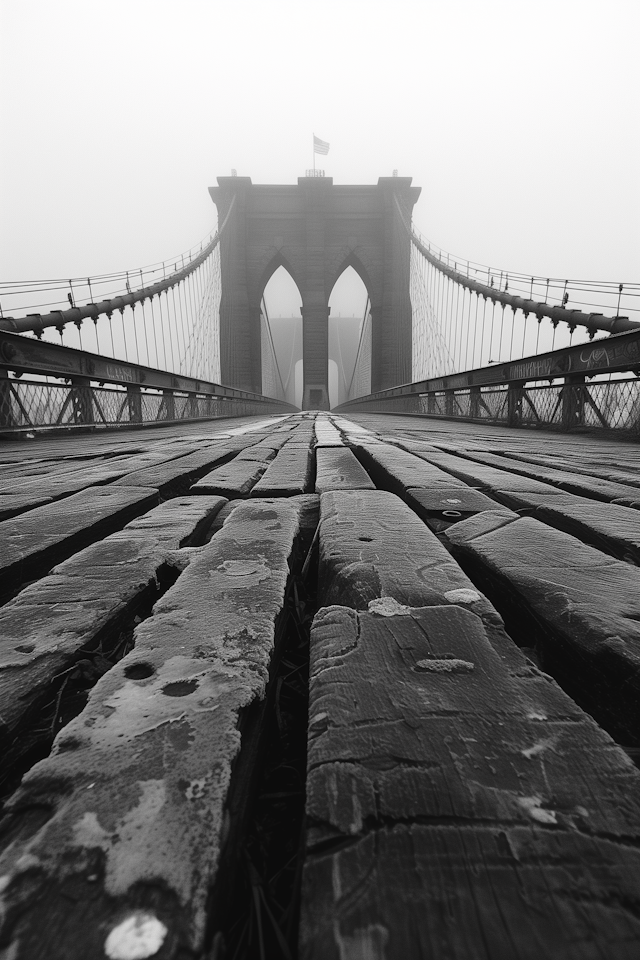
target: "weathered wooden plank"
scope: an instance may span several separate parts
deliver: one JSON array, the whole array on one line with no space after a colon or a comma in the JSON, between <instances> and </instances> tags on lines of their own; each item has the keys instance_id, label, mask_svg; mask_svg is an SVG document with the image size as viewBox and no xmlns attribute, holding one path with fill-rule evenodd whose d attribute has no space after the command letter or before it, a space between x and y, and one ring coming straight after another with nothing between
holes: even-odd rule
<instances>
[{"instance_id":1,"label":"weathered wooden plank","mask_svg":"<svg viewBox=\"0 0 640 960\"><path fill-rule=\"evenodd\" d=\"M400 603L416 606L446 603L445 591L474 587L446 549L409 507L393 494L385 491L355 491L325 492L321 497L321 516L319 532L319 580L324 605L339 604L365 610L369 601L385 596L392 597ZM482 599L475 589L476 603L482 604Z\"/></svg>"},{"instance_id":2,"label":"weathered wooden plank","mask_svg":"<svg viewBox=\"0 0 640 960\"><path fill-rule=\"evenodd\" d=\"M246 497L266 471L269 461L250 458L240 459L236 458L208 473L190 488L190 492L196 494L219 494L230 499Z\"/></svg>"},{"instance_id":3,"label":"weathered wooden plank","mask_svg":"<svg viewBox=\"0 0 640 960\"><path fill-rule=\"evenodd\" d=\"M120 531L114 534L110 539L130 539L134 537L147 541L151 538L160 541L167 540L178 547L199 545L203 534L209 527L226 500L220 497L196 498L189 496L182 496L163 502L152 510L133 519ZM77 557L56 568L55 572L75 570Z\"/></svg>"},{"instance_id":4,"label":"weathered wooden plank","mask_svg":"<svg viewBox=\"0 0 640 960\"><path fill-rule=\"evenodd\" d=\"M433 958L437 960L589 960L636 960L640 930L635 909L640 855L631 845L622 857L617 844L589 834L534 830L520 826L468 830L463 827L415 823L393 825L343 843L341 851L313 856L305 866L300 960L344 960L348 958Z\"/></svg>"},{"instance_id":5,"label":"weathered wooden plank","mask_svg":"<svg viewBox=\"0 0 640 960\"><path fill-rule=\"evenodd\" d=\"M0 494L0 521L16 516L27 511L51 502L53 498L44 494L39 495L19 493L10 495L6 494Z\"/></svg>"},{"instance_id":6,"label":"weathered wooden plank","mask_svg":"<svg viewBox=\"0 0 640 960\"><path fill-rule=\"evenodd\" d=\"M293 496L305 493L308 489L311 466L311 452L310 445L298 442L292 439L278 452L275 458L268 466L262 477L251 490L251 497Z\"/></svg>"},{"instance_id":7,"label":"weathered wooden plank","mask_svg":"<svg viewBox=\"0 0 640 960\"><path fill-rule=\"evenodd\" d=\"M519 519L520 514L505 507L500 507L502 508L485 511L468 516L457 523L465 532L465 536L469 538L486 533Z\"/></svg>"},{"instance_id":8,"label":"weathered wooden plank","mask_svg":"<svg viewBox=\"0 0 640 960\"><path fill-rule=\"evenodd\" d=\"M91 486L106 484L121 477L126 471L112 464L108 459L99 463L88 467L84 466L68 470L57 475L40 478L28 478L20 484L21 492L34 496L48 496L54 499L67 496L78 491ZM10 493L15 481L11 481L0 489L0 493Z\"/></svg>"},{"instance_id":9,"label":"weathered wooden plank","mask_svg":"<svg viewBox=\"0 0 640 960\"><path fill-rule=\"evenodd\" d=\"M567 493L560 496L550 496L537 494L501 493L499 498L511 508L532 513L535 517L548 524L573 535L599 549L616 557L636 564L640 563L640 512L624 505L593 500Z\"/></svg>"},{"instance_id":10,"label":"weathered wooden plank","mask_svg":"<svg viewBox=\"0 0 640 960\"><path fill-rule=\"evenodd\" d=\"M450 474L409 451L393 445L380 443L373 444L369 440L357 441L354 446L368 471L378 486L386 485L394 492L402 496L407 489L422 487L428 488L439 487L449 488L457 484Z\"/></svg>"},{"instance_id":11,"label":"weathered wooden plank","mask_svg":"<svg viewBox=\"0 0 640 960\"><path fill-rule=\"evenodd\" d=\"M438 539L407 505L394 495L385 491L344 491L322 494L321 499L319 537L319 589L323 605L337 604L365 610L372 599L387 598L411 606L463 604L482 618L500 655L524 665L522 654L505 633L502 621L495 609L478 590ZM496 516L501 523L507 521L498 512L478 516Z\"/></svg>"},{"instance_id":12,"label":"weathered wooden plank","mask_svg":"<svg viewBox=\"0 0 640 960\"><path fill-rule=\"evenodd\" d=\"M279 437L269 436L260 442L245 446L234 459L209 472L190 488L192 493L218 494L230 498L242 498L249 495L287 440L288 434L284 433Z\"/></svg>"},{"instance_id":13,"label":"weathered wooden plank","mask_svg":"<svg viewBox=\"0 0 640 960\"><path fill-rule=\"evenodd\" d=\"M545 483L534 478L522 476L512 472L472 461L441 451L416 450L416 455L441 468L460 480L468 484L477 486L493 494L497 494L503 491L526 493L554 494L561 495L563 491L549 483Z\"/></svg>"},{"instance_id":14,"label":"weathered wooden plank","mask_svg":"<svg viewBox=\"0 0 640 960\"><path fill-rule=\"evenodd\" d=\"M496 510L500 511L504 509L502 505L497 503L473 487L453 486L449 489L438 486L430 489L416 488L406 490L406 500L410 507L427 523L435 526L439 529L445 524L456 522L480 512Z\"/></svg>"},{"instance_id":15,"label":"weathered wooden plank","mask_svg":"<svg viewBox=\"0 0 640 960\"><path fill-rule=\"evenodd\" d=\"M302 902L301 958L425 956L495 960L631 956L640 921L619 902L640 881L640 799L640 774L628 758L554 683L539 700L540 687L530 687L533 670L510 670L496 654L478 617L457 606L405 610L404 614L383 617L336 607L321 609L312 627L307 800L308 846ZM591 910L581 909L587 895Z\"/></svg>"},{"instance_id":16,"label":"weathered wooden plank","mask_svg":"<svg viewBox=\"0 0 640 960\"><path fill-rule=\"evenodd\" d=\"M602 456L596 460L590 460L588 456L566 458L562 459L542 454L534 455L509 451L506 455L509 459L534 464L539 464L545 467L556 467L589 477L597 477L629 486L640 487L640 476L637 460L625 460L623 456L616 456L613 465L607 464L606 456Z\"/></svg>"},{"instance_id":17,"label":"weathered wooden plank","mask_svg":"<svg viewBox=\"0 0 640 960\"><path fill-rule=\"evenodd\" d=\"M196 452L165 462L130 473L115 481L114 486L134 486L140 484L155 487L160 493L164 493L177 486L187 489L209 469L217 463L221 463L238 453L248 441L241 437L232 440L210 444Z\"/></svg>"},{"instance_id":18,"label":"weathered wooden plank","mask_svg":"<svg viewBox=\"0 0 640 960\"><path fill-rule=\"evenodd\" d=\"M250 712L264 697L302 512L309 506L308 498L245 501L234 510L221 530L202 550L154 609L153 616L137 627L135 649L98 682L84 711L57 737L53 755L30 770L9 805L9 844L0 861L5 912L4 939L15 960L38 960L54 956L71 960L103 957L106 943L144 911L160 937L165 958L202 953L209 896L229 824L224 815L231 784L231 767L238 759ZM34 805L47 812L33 823Z\"/></svg>"},{"instance_id":19,"label":"weathered wooden plank","mask_svg":"<svg viewBox=\"0 0 640 960\"><path fill-rule=\"evenodd\" d=\"M172 444L162 451L148 452L140 452L133 456L119 457L107 457L86 462L62 461L58 473L42 476L29 476L20 485L20 492L34 496L46 496L56 499L66 496L90 486L106 484L119 479L127 474L177 458L182 455L180 445ZM5 488L8 493L15 480L0 487L0 494ZM138 486L149 486L141 482Z\"/></svg>"},{"instance_id":20,"label":"weathered wooden plank","mask_svg":"<svg viewBox=\"0 0 640 960\"><path fill-rule=\"evenodd\" d=\"M153 588L163 563L174 565L181 561L172 555L187 541L197 540L202 529L208 526L226 501L222 497L200 498L190 497L167 501L131 523L121 531L81 551L52 570L51 574L25 589L0 610L0 736L3 752L10 747L14 737L51 693L53 681L98 645L103 637L114 630L125 617L131 616Z\"/></svg>"},{"instance_id":21,"label":"weathered wooden plank","mask_svg":"<svg viewBox=\"0 0 640 960\"><path fill-rule=\"evenodd\" d=\"M314 428L317 445L330 446L343 446L344 442L339 431L328 417L322 415L315 418Z\"/></svg>"},{"instance_id":22,"label":"weathered wooden plank","mask_svg":"<svg viewBox=\"0 0 640 960\"><path fill-rule=\"evenodd\" d=\"M82 459L73 459L65 458L44 460L35 458L26 458L21 462L6 462L0 459L2 481L0 488L2 494L15 492L15 480L23 482L48 477L56 477L67 472L93 466L101 461L100 457L89 456Z\"/></svg>"},{"instance_id":23,"label":"weathered wooden plank","mask_svg":"<svg viewBox=\"0 0 640 960\"><path fill-rule=\"evenodd\" d=\"M332 418L335 425L348 444L354 444L361 440L373 444L380 442L380 438L369 429L358 424L351 420L348 420L342 417L335 416Z\"/></svg>"},{"instance_id":24,"label":"weathered wooden plank","mask_svg":"<svg viewBox=\"0 0 640 960\"><path fill-rule=\"evenodd\" d=\"M503 609L522 618L523 611L537 624L537 637L543 649L545 665L580 702L623 743L640 746L640 569L613 558L567 534L527 516L487 533L465 528L465 522L451 527L445 533L458 555L472 566L475 583L491 595L499 598Z\"/></svg>"},{"instance_id":25,"label":"weathered wooden plank","mask_svg":"<svg viewBox=\"0 0 640 960\"><path fill-rule=\"evenodd\" d=\"M115 528L120 526L157 503L158 493L153 489L133 487L125 488L112 486L92 487L75 494L59 502L47 504L0 523L0 542L3 546L0 561L0 575L3 581L2 588L5 593L15 584L31 577L51 563L61 559Z\"/></svg>"},{"instance_id":26,"label":"weathered wooden plank","mask_svg":"<svg viewBox=\"0 0 640 960\"><path fill-rule=\"evenodd\" d=\"M316 482L315 487L317 494L339 489L375 489L375 485L350 449L344 446L333 446L327 447L317 446L316 451Z\"/></svg>"},{"instance_id":27,"label":"weathered wooden plank","mask_svg":"<svg viewBox=\"0 0 640 960\"><path fill-rule=\"evenodd\" d=\"M313 419L309 418L305 418L297 422L294 427L291 434L291 441L298 443L312 443L315 435Z\"/></svg>"},{"instance_id":28,"label":"weathered wooden plank","mask_svg":"<svg viewBox=\"0 0 640 960\"><path fill-rule=\"evenodd\" d=\"M355 436L356 435L368 435L372 438L374 435L371 430L351 419L336 415L332 415L332 421L337 429L344 433L348 432Z\"/></svg>"},{"instance_id":29,"label":"weathered wooden plank","mask_svg":"<svg viewBox=\"0 0 640 960\"><path fill-rule=\"evenodd\" d=\"M245 447L238 455L236 459L243 460L269 463L273 460L279 450L284 444L286 437L279 438L280 442L277 442L275 438L270 437L265 441Z\"/></svg>"},{"instance_id":30,"label":"weathered wooden plank","mask_svg":"<svg viewBox=\"0 0 640 960\"><path fill-rule=\"evenodd\" d=\"M495 467L513 474L541 480L568 492L600 501L609 502L614 500L635 501L638 497L638 490L630 485L595 476L578 475L570 470L563 470L552 467L531 466L496 454L464 451L464 456L473 461Z\"/></svg>"}]
</instances>

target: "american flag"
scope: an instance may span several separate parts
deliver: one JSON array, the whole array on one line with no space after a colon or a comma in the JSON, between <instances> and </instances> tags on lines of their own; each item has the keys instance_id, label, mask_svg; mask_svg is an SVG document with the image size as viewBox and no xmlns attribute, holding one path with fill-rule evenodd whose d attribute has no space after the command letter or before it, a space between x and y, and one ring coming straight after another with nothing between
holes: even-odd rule
<instances>
[{"instance_id":1,"label":"american flag","mask_svg":"<svg viewBox=\"0 0 640 960\"><path fill-rule=\"evenodd\" d=\"M313 141L314 139L314 154L328 155L330 144L324 141L319 138L314 134Z\"/></svg>"}]
</instances>

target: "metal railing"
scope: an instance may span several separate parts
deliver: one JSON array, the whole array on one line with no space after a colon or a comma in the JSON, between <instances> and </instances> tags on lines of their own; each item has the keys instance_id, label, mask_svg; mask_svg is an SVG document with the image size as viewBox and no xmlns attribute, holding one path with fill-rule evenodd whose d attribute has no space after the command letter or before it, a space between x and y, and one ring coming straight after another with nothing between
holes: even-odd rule
<instances>
[{"instance_id":1,"label":"metal railing","mask_svg":"<svg viewBox=\"0 0 640 960\"><path fill-rule=\"evenodd\" d=\"M297 409L288 403L230 387L118 360L0 331L0 433L5 434L23 433L28 430L120 427L228 416L288 412Z\"/></svg>"},{"instance_id":2,"label":"metal railing","mask_svg":"<svg viewBox=\"0 0 640 960\"><path fill-rule=\"evenodd\" d=\"M622 431L629 436L640 437L640 331L635 331L505 364L497 364L465 372L399 386L347 402L339 407L340 411L408 414L491 423L515 427L533 427L569 430L592 429Z\"/></svg>"}]
</instances>

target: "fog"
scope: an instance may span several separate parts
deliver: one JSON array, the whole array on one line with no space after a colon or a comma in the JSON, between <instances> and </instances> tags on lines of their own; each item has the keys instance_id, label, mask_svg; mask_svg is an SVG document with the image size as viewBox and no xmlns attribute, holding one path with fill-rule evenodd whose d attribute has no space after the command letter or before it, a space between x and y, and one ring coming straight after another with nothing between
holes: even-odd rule
<instances>
[{"instance_id":1,"label":"fog","mask_svg":"<svg viewBox=\"0 0 640 960\"><path fill-rule=\"evenodd\" d=\"M373 183L396 170L423 188L413 219L424 237L455 255L505 269L569 278L632 281L640 279L640 148L638 50L640 7L636 0L537 0L446 0L326 0L322 3L252 0L107 0L2 0L2 149L0 277L9 280L86 276L172 258L200 241L215 224L215 210L206 189L233 168L257 183L294 183L312 164L312 133L331 143L329 155L317 160L335 183ZM286 292L269 304L272 315L290 310Z\"/></svg>"}]
</instances>

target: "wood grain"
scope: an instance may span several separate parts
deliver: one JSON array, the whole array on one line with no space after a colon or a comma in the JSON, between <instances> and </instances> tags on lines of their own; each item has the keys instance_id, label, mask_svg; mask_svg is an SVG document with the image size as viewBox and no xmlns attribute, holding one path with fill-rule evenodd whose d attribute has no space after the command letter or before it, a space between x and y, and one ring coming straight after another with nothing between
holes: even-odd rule
<instances>
[{"instance_id":1,"label":"wood grain","mask_svg":"<svg viewBox=\"0 0 640 960\"><path fill-rule=\"evenodd\" d=\"M640 572L638 568L609 556L569 535L526 516L487 533L466 529L464 522L450 527L446 535L460 557L470 564L477 583L492 594L499 595L503 603L532 617L538 629L540 641L553 666L554 675L561 676L568 689L574 689L582 702L616 730L624 744L640 745Z\"/></svg>"},{"instance_id":2,"label":"wood grain","mask_svg":"<svg viewBox=\"0 0 640 960\"><path fill-rule=\"evenodd\" d=\"M320 611L312 629L307 802L308 830L301 927L301 958L426 956L438 958L505 960L546 957L632 958L640 931L640 916L627 906L640 879L640 774L625 754L552 682L532 683L536 670L512 670L497 656L479 617L457 606L421 608L386 618L334 606Z\"/></svg>"},{"instance_id":3,"label":"wood grain","mask_svg":"<svg viewBox=\"0 0 640 960\"><path fill-rule=\"evenodd\" d=\"M317 493L322 493L333 490L364 489L375 489L375 485L349 448L343 446L327 447L317 446L316 451L316 483L315 488Z\"/></svg>"}]
</instances>

